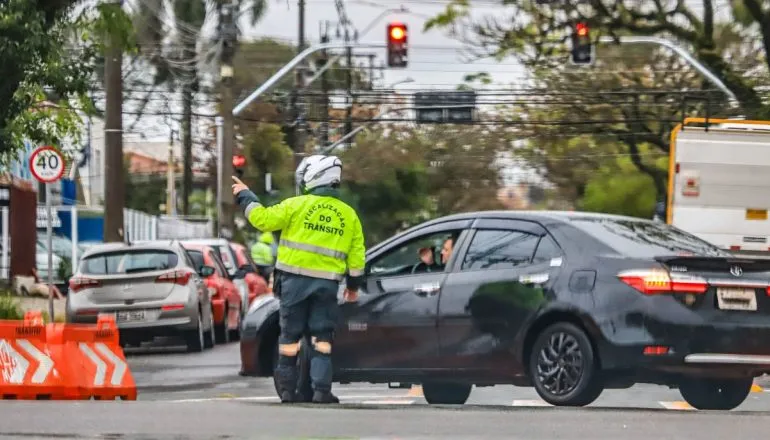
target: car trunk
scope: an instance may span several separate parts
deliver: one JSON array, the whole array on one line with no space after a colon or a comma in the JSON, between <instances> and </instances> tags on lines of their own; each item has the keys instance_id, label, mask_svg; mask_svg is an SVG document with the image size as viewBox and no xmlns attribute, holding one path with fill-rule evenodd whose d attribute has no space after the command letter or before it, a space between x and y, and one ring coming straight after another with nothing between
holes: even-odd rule
<instances>
[{"instance_id":1,"label":"car trunk","mask_svg":"<svg viewBox=\"0 0 770 440\"><path fill-rule=\"evenodd\" d=\"M93 304L126 304L126 301L137 303L163 300L169 296L175 287L175 283L165 282L157 282L158 277L171 272L167 270L102 276L87 276L92 280L100 282L99 286L89 289L84 292Z\"/></svg>"},{"instance_id":2,"label":"car trunk","mask_svg":"<svg viewBox=\"0 0 770 440\"><path fill-rule=\"evenodd\" d=\"M681 280L681 292L686 294L686 284L694 286L691 290L703 289L695 309L716 322L739 322L749 323L754 320L765 321L770 313L770 260L735 257L669 256L656 257L657 262L662 263L670 273L675 285L677 279Z\"/></svg>"}]
</instances>

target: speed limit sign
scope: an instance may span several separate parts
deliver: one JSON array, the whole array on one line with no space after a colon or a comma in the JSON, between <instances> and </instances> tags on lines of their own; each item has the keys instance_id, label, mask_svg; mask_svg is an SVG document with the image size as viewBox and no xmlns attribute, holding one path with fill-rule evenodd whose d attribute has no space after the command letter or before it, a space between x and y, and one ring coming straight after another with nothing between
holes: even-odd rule
<instances>
[{"instance_id":1,"label":"speed limit sign","mask_svg":"<svg viewBox=\"0 0 770 440\"><path fill-rule=\"evenodd\" d=\"M29 163L31 173L39 182L46 183L52 183L57 181L63 176L65 165L65 161L63 156L57 150L50 146L43 146L34 150L30 157Z\"/></svg>"}]
</instances>

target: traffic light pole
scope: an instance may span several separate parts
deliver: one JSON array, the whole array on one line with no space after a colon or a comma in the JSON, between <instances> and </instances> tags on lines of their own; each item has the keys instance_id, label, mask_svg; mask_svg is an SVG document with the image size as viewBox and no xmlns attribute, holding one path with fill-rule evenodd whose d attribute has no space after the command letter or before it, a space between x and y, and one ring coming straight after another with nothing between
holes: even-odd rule
<instances>
[{"instance_id":1,"label":"traffic light pole","mask_svg":"<svg viewBox=\"0 0 770 440\"><path fill-rule=\"evenodd\" d=\"M734 93L717 77L705 66L702 64L683 48L668 40L659 37L643 36L621 36L617 38L607 36L598 38L600 43L642 44L655 44L665 47L678 55L705 77L705 78L728 96L731 106L738 107L739 103Z\"/></svg>"},{"instance_id":2,"label":"traffic light pole","mask_svg":"<svg viewBox=\"0 0 770 440\"><path fill-rule=\"evenodd\" d=\"M238 116L252 103L283 78L300 63L313 54L323 50L354 48L366 49L379 48L387 48L387 43L363 43L351 41L349 42L336 42L311 45L296 56L256 89L233 109L233 115Z\"/></svg>"}]
</instances>

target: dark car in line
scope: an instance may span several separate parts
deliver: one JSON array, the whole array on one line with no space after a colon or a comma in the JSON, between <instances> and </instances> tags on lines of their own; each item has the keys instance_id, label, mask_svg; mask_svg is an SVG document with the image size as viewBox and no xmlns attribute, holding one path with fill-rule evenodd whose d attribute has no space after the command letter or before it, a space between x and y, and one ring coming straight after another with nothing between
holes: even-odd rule
<instances>
[{"instance_id":1,"label":"dark car in line","mask_svg":"<svg viewBox=\"0 0 770 440\"><path fill-rule=\"evenodd\" d=\"M605 389L628 388L639 382L678 388L686 401L697 409L732 409L742 404L750 391L754 377L770 372L770 260L739 258L688 233L662 223L614 215L573 212L489 211L454 215L429 221L397 235L368 250L365 285L357 302L342 304L333 350L334 380L341 383L360 382L421 384L428 403L463 404L474 386L509 384L534 387L543 400L553 405L580 406L591 404ZM275 362L278 327L278 300L270 295L254 301L241 328L242 375L270 376ZM303 377L299 391L307 398L307 351L298 357ZM441 249L449 238L454 243L446 265L441 260Z\"/></svg>"}]
</instances>

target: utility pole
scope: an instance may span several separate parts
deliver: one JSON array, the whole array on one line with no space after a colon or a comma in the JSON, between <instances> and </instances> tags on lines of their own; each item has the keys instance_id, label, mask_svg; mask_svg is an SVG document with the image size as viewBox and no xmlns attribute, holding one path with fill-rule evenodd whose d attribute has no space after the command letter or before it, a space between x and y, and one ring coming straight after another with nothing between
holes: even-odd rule
<instances>
[{"instance_id":1,"label":"utility pole","mask_svg":"<svg viewBox=\"0 0 770 440\"><path fill-rule=\"evenodd\" d=\"M233 235L234 221L234 199L230 188L232 184L233 166L232 161L235 138L234 117L233 113L234 101L232 85L234 75L233 60L237 43L237 24L234 17L236 7L235 0L220 0L219 9L220 21L219 34L222 45L220 72L221 104L220 110L222 119L221 132L221 150L218 158L219 162L218 189L219 198L218 203L218 237L230 239Z\"/></svg>"},{"instance_id":2,"label":"utility pole","mask_svg":"<svg viewBox=\"0 0 770 440\"><path fill-rule=\"evenodd\" d=\"M105 188L109 195L104 200L104 227L103 238L104 242L122 242L124 238L124 221L123 214L125 203L125 192L123 163L122 122L122 79L123 43L120 39L109 35L106 48L104 85L106 98L105 125ZM111 8L122 8L122 1L112 1L106 7Z\"/></svg>"},{"instance_id":3,"label":"utility pole","mask_svg":"<svg viewBox=\"0 0 770 440\"><path fill-rule=\"evenodd\" d=\"M353 98L352 94L353 84L353 54L352 47L348 47L346 50L346 60L347 70L346 87L347 91L346 102L346 113L344 134L347 135L351 133L353 129L352 119L353 105ZM351 35L350 36L349 26L345 25L345 33L344 35L346 43L350 41ZM349 140L346 144L346 150L351 147L352 144Z\"/></svg>"},{"instance_id":4,"label":"utility pole","mask_svg":"<svg viewBox=\"0 0 770 440\"><path fill-rule=\"evenodd\" d=\"M368 88L370 91L374 89L374 70L376 55L374 54L368 54L369 64L369 81Z\"/></svg>"},{"instance_id":5,"label":"utility pole","mask_svg":"<svg viewBox=\"0 0 770 440\"><path fill-rule=\"evenodd\" d=\"M304 122L302 115L300 93L304 86L304 66L299 65L295 72L295 87L292 95L291 108L291 118L290 122L293 134L291 147L294 153L294 163L295 167L299 166L303 156L305 143ZM305 48L305 0L299 0L298 4L299 8L298 27L298 54L302 52Z\"/></svg>"},{"instance_id":6,"label":"utility pole","mask_svg":"<svg viewBox=\"0 0 770 440\"><path fill-rule=\"evenodd\" d=\"M322 97L321 110L322 114L321 131L321 146L326 147L329 143L329 88L326 64L330 62L327 50L321 51L321 59L323 62L321 78ZM329 38L328 32L329 28L329 22L325 21L322 25L321 33L321 43L329 43Z\"/></svg>"},{"instance_id":7,"label":"utility pole","mask_svg":"<svg viewBox=\"0 0 770 440\"><path fill-rule=\"evenodd\" d=\"M170 141L168 151L167 174L167 192L166 211L167 215L171 216L175 214L176 195L175 188L175 161L173 148L174 146L174 131L172 128L170 135Z\"/></svg>"}]
</instances>

